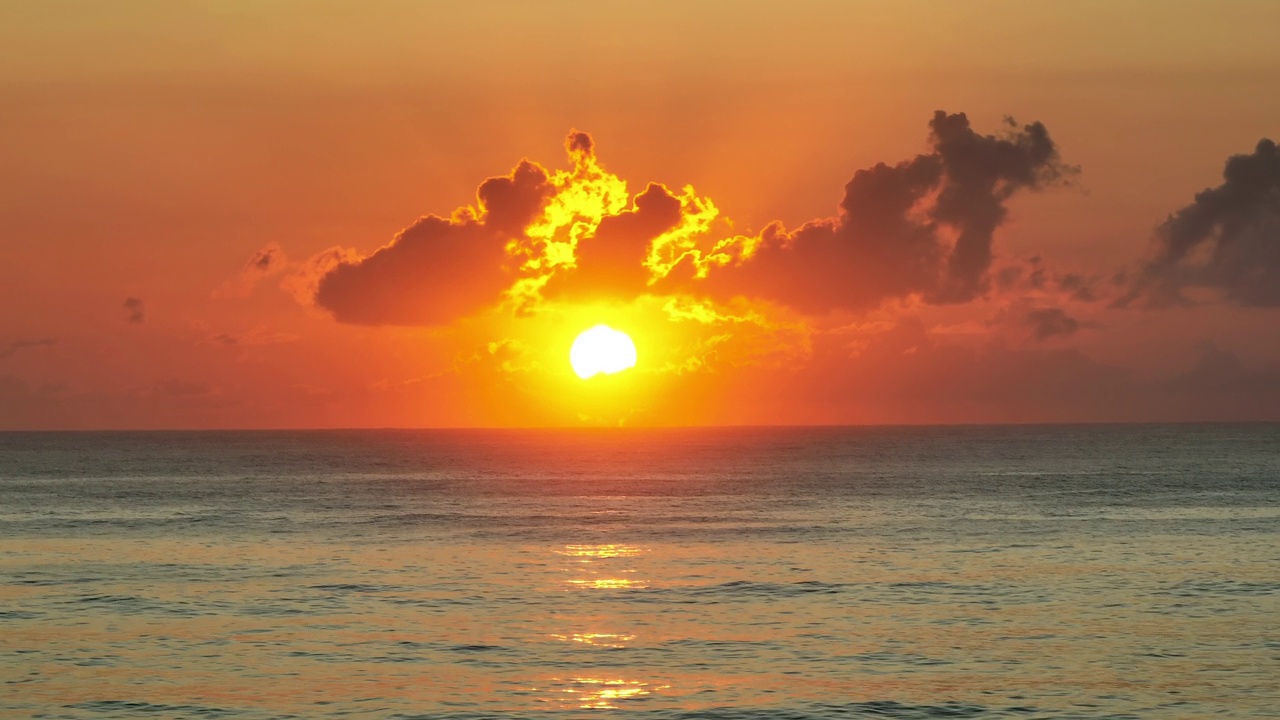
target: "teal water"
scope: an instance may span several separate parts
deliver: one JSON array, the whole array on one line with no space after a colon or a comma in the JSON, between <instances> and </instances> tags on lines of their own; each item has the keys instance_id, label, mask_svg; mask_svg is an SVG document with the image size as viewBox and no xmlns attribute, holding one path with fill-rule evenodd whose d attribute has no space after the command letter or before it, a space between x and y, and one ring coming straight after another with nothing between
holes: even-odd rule
<instances>
[{"instance_id":1,"label":"teal water","mask_svg":"<svg viewBox=\"0 0 1280 720\"><path fill-rule=\"evenodd\" d=\"M1280 426L1274 425L525 431L398 431L0 434L0 718L578 718L957 718L1275 717L1280 650Z\"/></svg>"}]
</instances>

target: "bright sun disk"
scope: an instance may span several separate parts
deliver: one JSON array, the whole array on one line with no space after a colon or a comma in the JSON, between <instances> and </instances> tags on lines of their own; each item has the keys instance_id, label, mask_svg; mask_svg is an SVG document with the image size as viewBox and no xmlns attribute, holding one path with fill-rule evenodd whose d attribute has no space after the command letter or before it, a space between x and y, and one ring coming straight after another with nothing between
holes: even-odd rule
<instances>
[{"instance_id":1,"label":"bright sun disk","mask_svg":"<svg viewBox=\"0 0 1280 720\"><path fill-rule=\"evenodd\" d=\"M599 373L612 374L634 367L637 359L636 346L627 334L604 325L597 325L582 332L575 340L570 350L570 363L574 371L580 378L587 379Z\"/></svg>"}]
</instances>

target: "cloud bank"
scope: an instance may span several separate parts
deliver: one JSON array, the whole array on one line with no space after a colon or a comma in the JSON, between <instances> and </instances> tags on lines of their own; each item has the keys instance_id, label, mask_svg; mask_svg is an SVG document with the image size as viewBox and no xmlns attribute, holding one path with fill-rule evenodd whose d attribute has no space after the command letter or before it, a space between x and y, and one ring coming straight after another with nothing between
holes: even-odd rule
<instances>
[{"instance_id":1,"label":"cloud bank","mask_svg":"<svg viewBox=\"0 0 1280 720\"><path fill-rule=\"evenodd\" d=\"M552 173L526 158L507 176L488 179L478 188L476 206L457 209L451 216L425 215L371 255L336 247L305 263L318 269L309 299L340 322L369 325L442 325L506 301L524 312L547 300L629 300L641 295L684 295L726 302L736 297L769 301L801 314L870 310L888 301L914 296L935 304L967 303L988 292L996 232L1007 219L1009 199L1020 192L1039 190L1068 181L1077 170L1061 162L1057 147L1042 124L1019 125L1010 119L998 136L974 132L966 116L938 111L928 123L928 151L906 161L859 170L845 187L836 217L811 221L790 232L775 222L754 236L726 236L713 203L687 187L678 192L653 182L632 197L624 182L599 165L591 136L574 130L565 143L573 169Z\"/></svg>"}]
</instances>

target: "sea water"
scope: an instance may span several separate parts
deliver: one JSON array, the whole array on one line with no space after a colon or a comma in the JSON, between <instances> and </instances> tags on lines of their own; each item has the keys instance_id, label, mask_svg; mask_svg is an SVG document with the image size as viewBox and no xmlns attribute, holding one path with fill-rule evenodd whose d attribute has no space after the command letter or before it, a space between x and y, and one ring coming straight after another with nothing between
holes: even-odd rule
<instances>
[{"instance_id":1,"label":"sea water","mask_svg":"<svg viewBox=\"0 0 1280 720\"><path fill-rule=\"evenodd\" d=\"M0 433L0 718L829 718L1127 718L1276 717L1280 710L1280 425L1182 425L912 428L74 433Z\"/></svg>"}]
</instances>

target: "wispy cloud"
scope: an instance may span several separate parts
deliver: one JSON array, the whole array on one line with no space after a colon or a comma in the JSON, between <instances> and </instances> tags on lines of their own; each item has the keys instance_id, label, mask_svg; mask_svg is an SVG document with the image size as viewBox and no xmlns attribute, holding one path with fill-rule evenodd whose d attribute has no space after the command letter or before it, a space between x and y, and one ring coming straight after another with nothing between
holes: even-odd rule
<instances>
[{"instance_id":1,"label":"wispy cloud","mask_svg":"<svg viewBox=\"0 0 1280 720\"><path fill-rule=\"evenodd\" d=\"M56 345L56 339L48 337L36 339L21 339L12 341L7 345L0 348L0 358L6 358L15 354L23 349Z\"/></svg>"}]
</instances>

